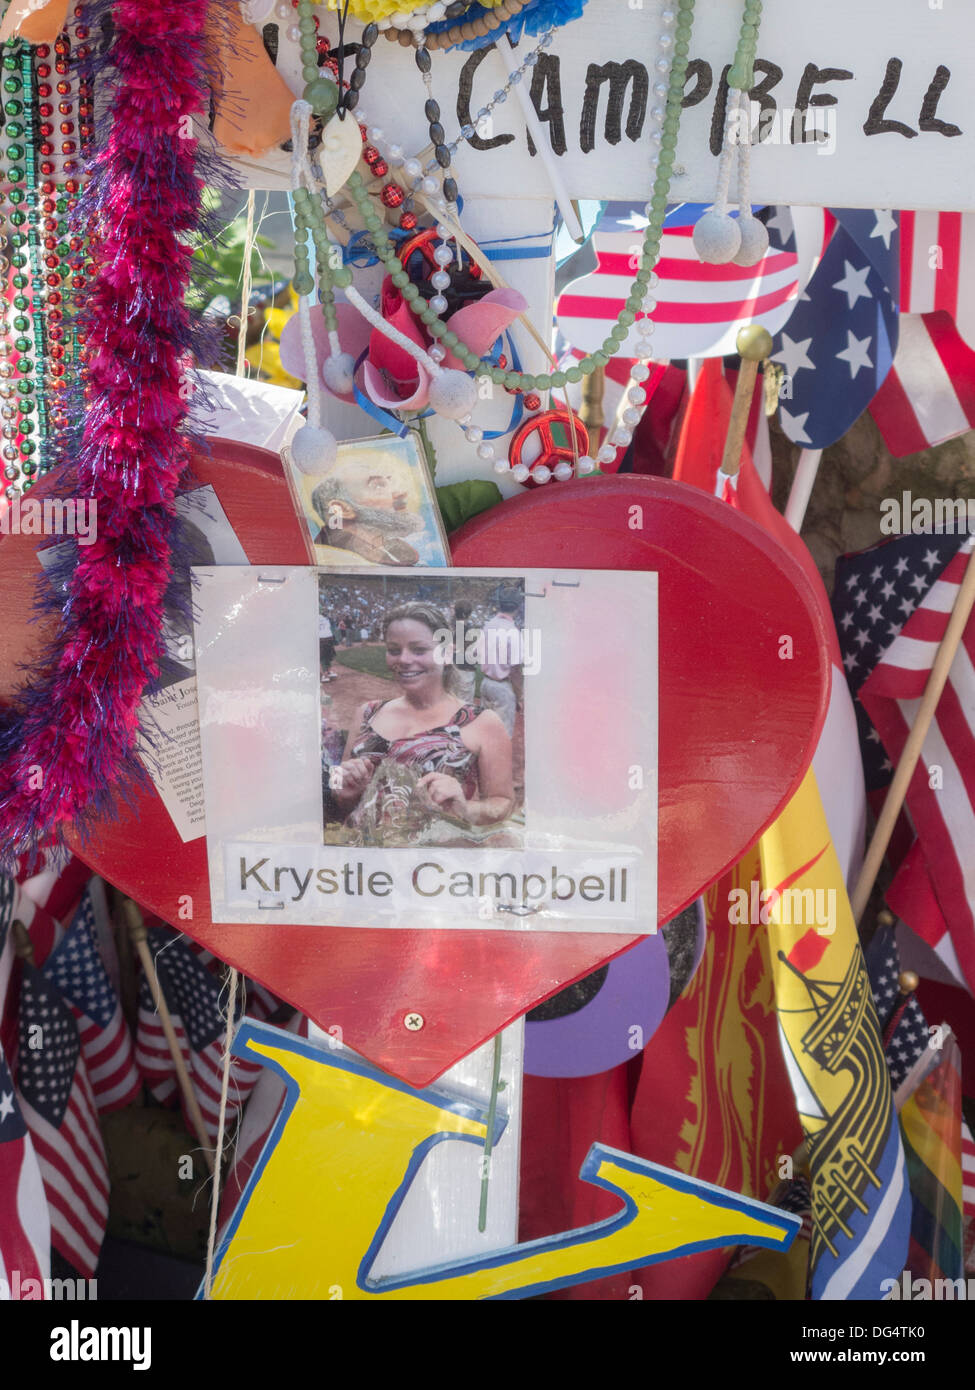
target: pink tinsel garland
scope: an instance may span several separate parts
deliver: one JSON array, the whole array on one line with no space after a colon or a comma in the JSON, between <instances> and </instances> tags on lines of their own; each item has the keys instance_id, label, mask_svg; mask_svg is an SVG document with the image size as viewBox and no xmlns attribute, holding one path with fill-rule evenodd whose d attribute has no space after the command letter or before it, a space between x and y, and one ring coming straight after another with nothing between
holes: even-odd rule
<instances>
[{"instance_id":1,"label":"pink tinsel garland","mask_svg":"<svg viewBox=\"0 0 975 1390\"><path fill-rule=\"evenodd\" d=\"M181 379L192 326L185 301L192 252L183 239L198 223L202 185L189 118L200 110L207 96L205 41L208 0L116 0L110 9L115 28L110 63L116 70L110 133L94 162L89 208L98 224L98 272L84 311L88 352L84 437L77 465L78 493L97 501L98 536L94 544L79 550L54 654L42 680L24 695L15 726L5 731L6 757L0 771L0 833L7 853L28 847L74 820L85 807L105 808L108 786L130 769L142 694L158 670L163 600L171 570L169 543L174 495L189 460Z\"/></svg>"}]
</instances>

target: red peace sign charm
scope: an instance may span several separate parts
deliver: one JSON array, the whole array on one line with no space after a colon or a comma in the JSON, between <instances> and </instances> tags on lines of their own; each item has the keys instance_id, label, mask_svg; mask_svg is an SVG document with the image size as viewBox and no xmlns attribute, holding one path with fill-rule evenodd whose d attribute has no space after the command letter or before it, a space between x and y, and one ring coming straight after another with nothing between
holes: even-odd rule
<instances>
[{"instance_id":1,"label":"red peace sign charm","mask_svg":"<svg viewBox=\"0 0 975 1390\"><path fill-rule=\"evenodd\" d=\"M575 476L575 459L589 455L589 433L579 417L566 411L551 409L524 420L514 433L509 450L509 459L514 480L527 487L540 485L553 481L563 481ZM529 464L522 461L522 451L526 441L535 434L539 436L541 447L537 457ZM573 448L573 425L575 433L575 448Z\"/></svg>"}]
</instances>

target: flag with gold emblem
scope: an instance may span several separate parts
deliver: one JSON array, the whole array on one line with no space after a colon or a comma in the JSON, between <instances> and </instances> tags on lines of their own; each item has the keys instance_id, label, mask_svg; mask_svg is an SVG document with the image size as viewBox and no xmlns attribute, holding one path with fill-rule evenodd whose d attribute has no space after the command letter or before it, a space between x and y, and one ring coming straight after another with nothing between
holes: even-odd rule
<instances>
[{"instance_id":1,"label":"flag with gold emblem","mask_svg":"<svg viewBox=\"0 0 975 1390\"><path fill-rule=\"evenodd\" d=\"M795 797L760 841L762 884L759 907L767 917L781 1041L808 1147L812 1190L811 1295L815 1300L880 1299L882 1279L899 1277L906 1263L911 1219L910 1188L875 1006L854 920L820 800L814 772L810 769Z\"/></svg>"}]
</instances>

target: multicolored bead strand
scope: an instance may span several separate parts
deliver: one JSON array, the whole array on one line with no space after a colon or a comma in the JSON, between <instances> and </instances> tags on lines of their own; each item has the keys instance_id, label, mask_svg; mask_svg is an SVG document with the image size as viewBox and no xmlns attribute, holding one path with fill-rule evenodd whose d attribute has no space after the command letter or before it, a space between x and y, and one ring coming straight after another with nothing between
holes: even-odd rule
<instances>
[{"instance_id":1,"label":"multicolored bead strand","mask_svg":"<svg viewBox=\"0 0 975 1390\"><path fill-rule=\"evenodd\" d=\"M633 290L601 349L570 368L549 373L530 374L506 370L481 360L443 323L413 283L401 284L396 277L402 269L395 251L378 220L373 230L377 253L386 266L413 313L424 323L430 333L458 357L466 369L509 389L546 390L580 380L617 353L641 309L648 315L656 305L649 296L652 272L658 256L677 142L677 131L687 65L694 0L680 0L673 20L677 33L664 45L656 65L658 73L670 73L665 89L666 105L661 111L652 165L654 172L653 191L647 207L648 224ZM368 226L369 198L359 173L354 171L346 186Z\"/></svg>"}]
</instances>

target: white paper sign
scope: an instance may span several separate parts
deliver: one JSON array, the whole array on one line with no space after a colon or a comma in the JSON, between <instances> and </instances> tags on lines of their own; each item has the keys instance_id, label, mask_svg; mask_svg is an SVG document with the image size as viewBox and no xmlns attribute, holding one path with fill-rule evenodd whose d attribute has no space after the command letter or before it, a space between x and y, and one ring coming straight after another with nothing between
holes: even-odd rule
<instances>
[{"instance_id":1,"label":"white paper sign","mask_svg":"<svg viewBox=\"0 0 975 1390\"><path fill-rule=\"evenodd\" d=\"M425 569L323 570L263 567L198 569L197 646L211 894L214 921L413 928L642 932L656 931L657 783L657 575L595 571Z\"/></svg>"},{"instance_id":2,"label":"white paper sign","mask_svg":"<svg viewBox=\"0 0 975 1390\"><path fill-rule=\"evenodd\" d=\"M764 9L757 49L752 201L847 207L975 209L975 119L968 96L975 87L975 9L961 0L817 0L783 0ZM652 91L663 0L589 0L581 18L562 28L521 85L540 118L570 197L644 200L650 191L646 160L647 110L659 100ZM697 0L689 68L672 199L707 203L713 199L726 91L724 75L734 56L742 7L727 0ZM512 92L481 130L459 148L453 164L463 196L537 197L551 188L543 160L530 150L518 92ZM360 103L370 122L383 127L410 155L427 149L428 135L423 113L423 92L409 51L379 38ZM450 141L505 83L506 71L497 53L491 51L433 53L433 87ZM258 187L287 187L289 155L279 152L241 165L244 175ZM279 29L277 67L296 92L303 87L298 49ZM322 32L337 44L336 19L322 9ZM515 50L516 60L538 42L526 37ZM350 24L347 42L354 43L361 29Z\"/></svg>"}]
</instances>

